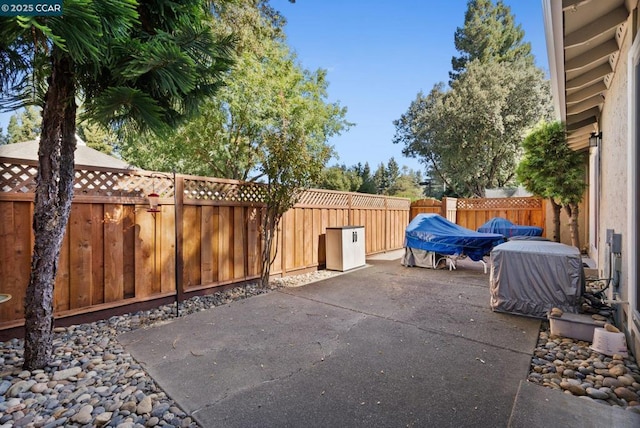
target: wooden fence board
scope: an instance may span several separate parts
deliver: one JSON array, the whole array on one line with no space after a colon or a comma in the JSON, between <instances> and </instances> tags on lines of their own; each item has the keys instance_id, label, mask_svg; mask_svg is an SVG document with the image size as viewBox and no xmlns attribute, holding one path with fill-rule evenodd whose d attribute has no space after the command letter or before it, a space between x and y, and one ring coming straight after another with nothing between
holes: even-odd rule
<instances>
[{"instance_id":1,"label":"wooden fence board","mask_svg":"<svg viewBox=\"0 0 640 428\"><path fill-rule=\"evenodd\" d=\"M211 242L211 249L212 277L212 281L216 282L220 280L220 254L221 250L220 243L220 212L219 207L214 207L212 222L211 227L212 227Z\"/></svg>"},{"instance_id":2,"label":"wooden fence board","mask_svg":"<svg viewBox=\"0 0 640 428\"><path fill-rule=\"evenodd\" d=\"M105 204L104 215L104 232L105 236L104 243L104 302L112 302L120 300L124 298L124 259L123 206L116 204Z\"/></svg>"},{"instance_id":3,"label":"wooden fence board","mask_svg":"<svg viewBox=\"0 0 640 428\"><path fill-rule=\"evenodd\" d=\"M105 292L104 285L104 260L105 258L103 242L104 242L104 204L91 204L91 272L92 276L91 283L91 304L96 305L104 303L104 296Z\"/></svg>"},{"instance_id":4,"label":"wooden fence board","mask_svg":"<svg viewBox=\"0 0 640 428\"><path fill-rule=\"evenodd\" d=\"M155 259L154 255L156 248L156 230L157 224L152 214L147 212L145 208L139 207L136 211L135 238L135 297L147 297L153 295L153 289L156 278L156 273L154 263Z\"/></svg>"},{"instance_id":5,"label":"wooden fence board","mask_svg":"<svg viewBox=\"0 0 640 428\"><path fill-rule=\"evenodd\" d=\"M70 309L73 309L91 305L92 273L91 274L92 262L92 245L91 204L76 204L72 205L68 230L70 251L69 256L70 279L69 286L69 294L73 297L70 301Z\"/></svg>"},{"instance_id":6,"label":"wooden fence board","mask_svg":"<svg viewBox=\"0 0 640 428\"><path fill-rule=\"evenodd\" d=\"M233 245L231 231L231 216L230 207L219 207L219 234L218 238L219 246L218 262L219 268L219 281L227 281L231 279L233 274L232 255ZM186 255L184 259L189 259Z\"/></svg>"},{"instance_id":7,"label":"wooden fence board","mask_svg":"<svg viewBox=\"0 0 640 428\"><path fill-rule=\"evenodd\" d=\"M70 248L69 231L67 231L62 241L60 254L58 262L58 274L57 272L54 288L54 311L62 311L71 309L70 282Z\"/></svg>"},{"instance_id":8,"label":"wooden fence board","mask_svg":"<svg viewBox=\"0 0 640 428\"><path fill-rule=\"evenodd\" d=\"M326 265L326 228L329 227L329 210L325 208L321 208L319 211L319 231L320 237L318 245L318 261L319 265Z\"/></svg>"},{"instance_id":9,"label":"wooden fence board","mask_svg":"<svg viewBox=\"0 0 640 428\"><path fill-rule=\"evenodd\" d=\"M217 256L217 251L214 251L214 221L217 223L217 208L210 206L202 206L201 223L201 282L204 284L211 283L217 280L216 276L214 273L214 263L217 267L217 257L214 262L214 254Z\"/></svg>"},{"instance_id":10,"label":"wooden fence board","mask_svg":"<svg viewBox=\"0 0 640 428\"><path fill-rule=\"evenodd\" d=\"M0 245L0 278L2 278L0 289L2 293L11 294L12 299L0 305L0 320L7 320L11 321L20 319L24 317L24 291L29 281L30 274L31 234L31 202L0 202L0 209L2 209L0 231L0 239L6 241L6 245Z\"/></svg>"},{"instance_id":11,"label":"wooden fence board","mask_svg":"<svg viewBox=\"0 0 640 428\"><path fill-rule=\"evenodd\" d=\"M136 248L135 244L136 236L136 221L135 206L131 205L126 205L122 207L123 215L122 220L123 226L122 230L123 236L123 286L124 298L126 299L135 297L135 252Z\"/></svg>"},{"instance_id":12,"label":"wooden fence board","mask_svg":"<svg viewBox=\"0 0 640 428\"><path fill-rule=\"evenodd\" d=\"M281 255L282 253L283 263L282 268L284 273L290 270L295 266L295 242L296 238L295 236L296 232L295 223L295 211L290 209L283 217L281 222L282 228L282 234L283 244Z\"/></svg>"},{"instance_id":13,"label":"wooden fence board","mask_svg":"<svg viewBox=\"0 0 640 428\"><path fill-rule=\"evenodd\" d=\"M18 240L15 235L14 220L14 209L17 202L4 201L0 201L0 240L5 245L0 245L0 278L4 279L0 284L0 292L18 296L20 295L19 278L19 272L14 269L15 250L14 249ZM14 303L10 300L0 306L0 319L10 319L14 309Z\"/></svg>"},{"instance_id":14,"label":"wooden fence board","mask_svg":"<svg viewBox=\"0 0 640 428\"><path fill-rule=\"evenodd\" d=\"M176 290L176 285L175 280L176 274L175 243L175 207L171 206L164 206L161 219L162 224L160 236L160 251L157 252L157 262L160 267L159 280L161 293L166 293Z\"/></svg>"},{"instance_id":15,"label":"wooden fence board","mask_svg":"<svg viewBox=\"0 0 640 428\"><path fill-rule=\"evenodd\" d=\"M202 234L201 227L201 219L202 207L184 205L183 223L185 232L190 238L183 238L184 280L184 286L187 290L191 287L201 284L201 271L200 267L201 255L201 239Z\"/></svg>"},{"instance_id":16,"label":"wooden fence board","mask_svg":"<svg viewBox=\"0 0 640 428\"><path fill-rule=\"evenodd\" d=\"M322 237L323 232L321 228L321 209L312 209L311 212L311 217L312 241L310 246L312 253L312 259L311 264L318 266L322 258L320 255L320 249Z\"/></svg>"},{"instance_id":17,"label":"wooden fence board","mask_svg":"<svg viewBox=\"0 0 640 428\"><path fill-rule=\"evenodd\" d=\"M292 264L288 268L291 270L304 266L304 258L303 249L305 237L304 224L304 208L293 208L293 217L294 223L293 227L294 233L293 243L294 247L292 253L293 253Z\"/></svg>"},{"instance_id":18,"label":"wooden fence board","mask_svg":"<svg viewBox=\"0 0 640 428\"><path fill-rule=\"evenodd\" d=\"M247 216L248 220L247 227L247 242L248 276L254 277L260 274L260 268L259 264L260 260L261 243L260 239L259 230L260 210L255 207L249 207L247 210Z\"/></svg>"},{"instance_id":19,"label":"wooden fence board","mask_svg":"<svg viewBox=\"0 0 640 428\"><path fill-rule=\"evenodd\" d=\"M336 209L329 209L328 212L328 222L329 226L327 227L335 227L339 226L338 221L338 214Z\"/></svg>"},{"instance_id":20,"label":"wooden fence board","mask_svg":"<svg viewBox=\"0 0 640 428\"><path fill-rule=\"evenodd\" d=\"M233 225L231 230L232 234L233 250L233 279L242 279L246 278L245 265L245 250L244 252L246 237L246 227L244 213L244 207L233 207Z\"/></svg>"},{"instance_id":21,"label":"wooden fence board","mask_svg":"<svg viewBox=\"0 0 640 428\"><path fill-rule=\"evenodd\" d=\"M314 243L317 239L313 232L313 209L308 208L303 210L304 217L303 219L303 223L304 241L302 250L303 254L303 258L302 263L305 267L315 266L314 259L314 252L313 254Z\"/></svg>"}]
</instances>

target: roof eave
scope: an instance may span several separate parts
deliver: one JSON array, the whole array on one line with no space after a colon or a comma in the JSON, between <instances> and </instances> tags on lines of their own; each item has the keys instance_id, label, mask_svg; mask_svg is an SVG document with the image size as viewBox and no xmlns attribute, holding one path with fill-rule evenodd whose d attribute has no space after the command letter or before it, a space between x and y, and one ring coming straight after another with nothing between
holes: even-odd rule
<instances>
[{"instance_id":1,"label":"roof eave","mask_svg":"<svg viewBox=\"0 0 640 428\"><path fill-rule=\"evenodd\" d=\"M549 66L550 79L554 105L554 109L557 119L566 122L565 78L564 56L563 13L561 1L547 0L542 0L545 34Z\"/></svg>"}]
</instances>

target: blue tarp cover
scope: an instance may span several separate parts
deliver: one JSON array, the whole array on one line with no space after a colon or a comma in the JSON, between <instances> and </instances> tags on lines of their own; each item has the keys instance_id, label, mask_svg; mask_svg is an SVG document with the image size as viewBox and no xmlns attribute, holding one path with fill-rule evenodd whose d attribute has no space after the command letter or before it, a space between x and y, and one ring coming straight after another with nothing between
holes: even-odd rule
<instances>
[{"instance_id":1,"label":"blue tarp cover","mask_svg":"<svg viewBox=\"0 0 640 428\"><path fill-rule=\"evenodd\" d=\"M508 238L515 236L542 236L543 230L542 228L534 226L527 226L517 225L506 219L499 217L494 217L478 228L478 232L487 233L498 233Z\"/></svg>"},{"instance_id":2,"label":"blue tarp cover","mask_svg":"<svg viewBox=\"0 0 640 428\"><path fill-rule=\"evenodd\" d=\"M510 238L513 236L542 236L542 228L535 226L520 226L511 222L505 218L499 217L495 217L490 220L478 228L478 232L487 233L498 233L506 238Z\"/></svg>"},{"instance_id":3,"label":"blue tarp cover","mask_svg":"<svg viewBox=\"0 0 640 428\"><path fill-rule=\"evenodd\" d=\"M408 225L405 232L405 247L420 249L446 255L465 255L476 261L481 260L483 256L489 253L494 246L504 242L504 238L501 234L477 232L463 227L451 222L437 214L418 214Z\"/></svg>"}]
</instances>

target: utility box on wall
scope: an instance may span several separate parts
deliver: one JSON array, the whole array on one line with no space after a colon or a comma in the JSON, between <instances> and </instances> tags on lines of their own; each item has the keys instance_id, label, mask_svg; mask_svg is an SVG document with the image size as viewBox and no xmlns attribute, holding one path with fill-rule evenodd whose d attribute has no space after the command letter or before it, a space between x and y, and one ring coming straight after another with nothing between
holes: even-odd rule
<instances>
[{"instance_id":1,"label":"utility box on wall","mask_svg":"<svg viewBox=\"0 0 640 428\"><path fill-rule=\"evenodd\" d=\"M330 227L326 229L326 269L331 270L344 271L363 266L366 264L365 257L365 231L363 226L343 226L341 227Z\"/></svg>"}]
</instances>

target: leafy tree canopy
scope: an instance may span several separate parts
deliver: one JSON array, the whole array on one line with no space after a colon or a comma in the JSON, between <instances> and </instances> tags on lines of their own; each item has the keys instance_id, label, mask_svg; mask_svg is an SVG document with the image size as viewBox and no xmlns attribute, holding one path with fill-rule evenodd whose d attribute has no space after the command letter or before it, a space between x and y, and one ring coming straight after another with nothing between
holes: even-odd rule
<instances>
[{"instance_id":1,"label":"leafy tree canopy","mask_svg":"<svg viewBox=\"0 0 640 428\"><path fill-rule=\"evenodd\" d=\"M526 189L538 196L549 199L554 207L555 238L559 241L560 231L560 225L559 212L561 206L565 209L570 219L570 227L573 245L579 248L578 229L578 204L582 201L586 187L585 176L585 153L572 151L567 144L565 127L562 122L542 122L525 138L523 144L524 154L517 168L517 177Z\"/></svg>"},{"instance_id":2,"label":"leafy tree canopy","mask_svg":"<svg viewBox=\"0 0 640 428\"><path fill-rule=\"evenodd\" d=\"M520 143L527 131L541 119L549 117L551 110L550 90L541 70L535 67L529 43L523 42L524 32L515 22L509 8L500 0L494 5L492 0L468 0L463 28L459 27L455 34L455 46L461 55L452 59L449 88L442 83L436 84L428 94L419 93L405 114L395 121L396 131L393 142L404 144L403 155L417 157L425 166L432 180L440 181L447 193L456 196L483 196L486 187L502 187L511 183L515 175L515 165L520 154Z\"/></svg>"},{"instance_id":3,"label":"leafy tree canopy","mask_svg":"<svg viewBox=\"0 0 640 428\"><path fill-rule=\"evenodd\" d=\"M483 196L486 188L506 186L514 179L516 162L520 154L520 143L527 131L549 113L550 93L540 70L522 62L508 63L472 61L450 90L445 90L442 83L435 86L426 97L421 92L411 104L408 111L395 121L396 131L393 142L404 144L403 154L410 157L416 157L450 189L460 197Z\"/></svg>"},{"instance_id":4,"label":"leafy tree canopy","mask_svg":"<svg viewBox=\"0 0 640 428\"><path fill-rule=\"evenodd\" d=\"M342 191L355 192L359 189L362 184L362 178L357 174L355 167L347 168L344 164L324 168L316 186L322 189Z\"/></svg>"},{"instance_id":5,"label":"leafy tree canopy","mask_svg":"<svg viewBox=\"0 0 640 428\"><path fill-rule=\"evenodd\" d=\"M346 109L337 104L326 101L328 84L325 70L310 71L303 68L286 44L282 30L283 19L265 3L248 0L226 4L218 10L219 28L234 32L238 40L235 54L236 64L226 80L226 86L214 97L210 98L198 116L178 129L174 134L164 138L145 137L142 145L138 137L124 144L123 156L132 163L148 169L161 170L175 170L186 173L246 180L260 180L264 177L259 168L269 154L265 151L267 131L279 125L283 108L295 111L296 121L305 123L305 139L325 144L329 137L346 129L350 124L344 120Z\"/></svg>"},{"instance_id":6,"label":"leafy tree canopy","mask_svg":"<svg viewBox=\"0 0 640 428\"><path fill-rule=\"evenodd\" d=\"M566 142L566 132L562 122L544 122L538 125L523 141L524 154L517 168L518 179L525 187L529 191L541 197L552 198L561 205L578 203L582 200L585 187L584 175L585 153L571 150Z\"/></svg>"},{"instance_id":7,"label":"leafy tree canopy","mask_svg":"<svg viewBox=\"0 0 640 428\"><path fill-rule=\"evenodd\" d=\"M340 165L324 168L321 177L316 186L323 189L378 194L416 199L423 197L424 187L420 184L422 180L421 173L404 166L400 168L394 158L390 158L386 166L381 162L372 178L368 163L363 166L361 164L352 166ZM365 179L370 183L364 187ZM370 189L369 193L361 191Z\"/></svg>"}]
</instances>

